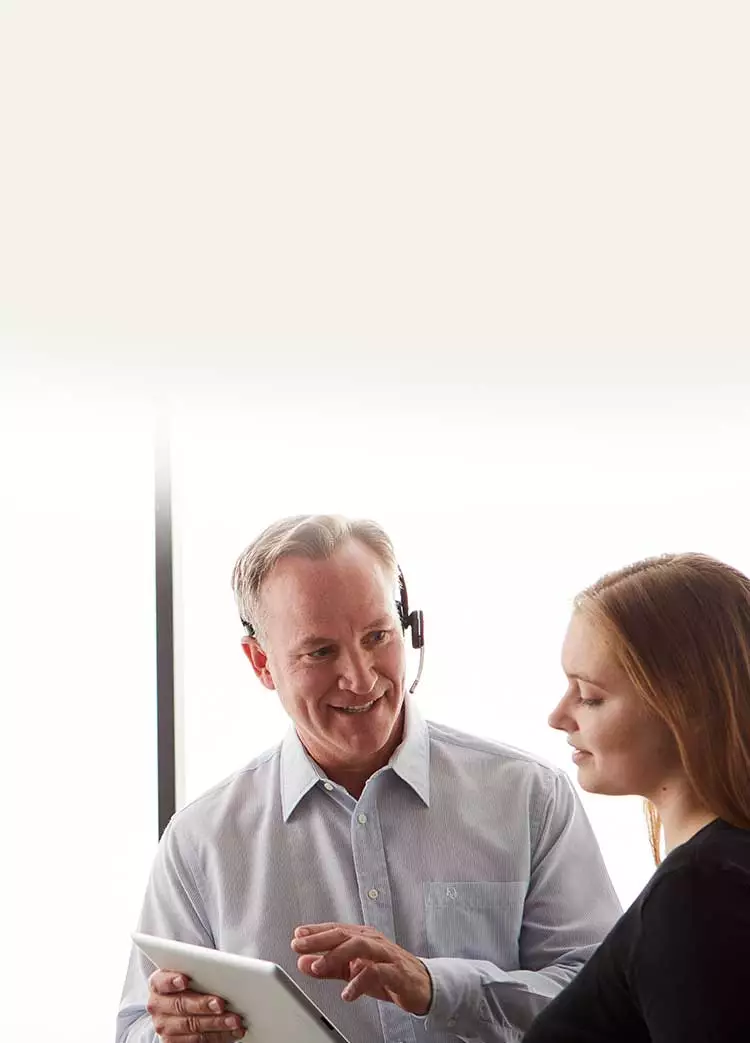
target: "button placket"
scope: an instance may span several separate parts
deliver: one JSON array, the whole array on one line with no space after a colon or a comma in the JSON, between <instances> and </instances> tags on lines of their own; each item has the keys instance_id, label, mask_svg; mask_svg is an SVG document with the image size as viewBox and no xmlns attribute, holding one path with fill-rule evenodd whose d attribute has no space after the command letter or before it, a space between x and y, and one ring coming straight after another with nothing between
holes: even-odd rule
<instances>
[{"instance_id":1,"label":"button placket","mask_svg":"<svg viewBox=\"0 0 750 1043\"><path fill-rule=\"evenodd\" d=\"M376 788L371 782L361 797L352 817L351 831L352 849L362 908L363 923L382 931L387 937L392 937L394 929L392 911L390 904L388 878L376 800Z\"/></svg>"},{"instance_id":2,"label":"button placket","mask_svg":"<svg viewBox=\"0 0 750 1043\"><path fill-rule=\"evenodd\" d=\"M376 795L388 781L388 776L385 772L383 776L371 779L352 817L351 831L352 849L364 923L382 932L388 938L395 939L395 929L391 893L380 822L380 813ZM379 1011L384 1038L409 1043L417 1043L412 1017L394 1004L379 1004Z\"/></svg>"}]
</instances>

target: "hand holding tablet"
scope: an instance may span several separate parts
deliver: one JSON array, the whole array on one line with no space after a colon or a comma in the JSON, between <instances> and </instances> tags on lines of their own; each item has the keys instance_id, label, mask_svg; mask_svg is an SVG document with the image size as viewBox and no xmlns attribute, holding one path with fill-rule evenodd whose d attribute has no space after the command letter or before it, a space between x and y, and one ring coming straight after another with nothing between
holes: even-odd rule
<instances>
[{"instance_id":1,"label":"hand holding tablet","mask_svg":"<svg viewBox=\"0 0 750 1043\"><path fill-rule=\"evenodd\" d=\"M323 1013L281 968L275 964L217 950L136 933L132 937L138 948L163 972L171 972L153 976L156 1011L149 1006L157 1033L165 1039L179 1035L197 1038L201 1034L219 1043L234 1043L241 1039L246 1043L346 1043L345 1038ZM187 991L169 982L173 978L189 979ZM160 1032L157 1022L166 1018L166 1031ZM219 1011L212 1010L211 1001L218 1001ZM231 1027L226 1022L226 1018L235 1019ZM175 1004L177 997L183 1002Z\"/></svg>"},{"instance_id":2,"label":"hand holding tablet","mask_svg":"<svg viewBox=\"0 0 750 1043\"><path fill-rule=\"evenodd\" d=\"M209 1039L213 1043L237 1043L245 1034L246 1029L241 1015L229 1012L223 998L194 991L190 988L190 980L188 976L164 969L155 971L149 978L150 995L147 1006L156 1034L166 1043L173 1037L182 1039Z\"/></svg>"}]
</instances>

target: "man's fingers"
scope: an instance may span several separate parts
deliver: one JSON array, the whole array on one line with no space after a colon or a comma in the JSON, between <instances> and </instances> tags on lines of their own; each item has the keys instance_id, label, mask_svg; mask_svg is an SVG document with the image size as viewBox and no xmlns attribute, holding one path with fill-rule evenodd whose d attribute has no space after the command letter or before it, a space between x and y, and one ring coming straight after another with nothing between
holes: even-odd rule
<instances>
[{"instance_id":1,"label":"man's fingers","mask_svg":"<svg viewBox=\"0 0 750 1043\"><path fill-rule=\"evenodd\" d=\"M322 922L324 923L300 925L295 928L294 935L295 939L322 933L333 930L340 930L348 935L361 933L370 935L379 934L376 929L367 925L355 924L350 924L339 922Z\"/></svg>"},{"instance_id":2,"label":"man's fingers","mask_svg":"<svg viewBox=\"0 0 750 1043\"><path fill-rule=\"evenodd\" d=\"M346 926L339 922L322 922L324 923L300 925L295 929L294 936L297 937L318 933L336 928L340 928Z\"/></svg>"},{"instance_id":3,"label":"man's fingers","mask_svg":"<svg viewBox=\"0 0 750 1043\"><path fill-rule=\"evenodd\" d=\"M314 976L349 979L349 964L357 958L369 961L378 961L388 957L383 944L375 939L358 935L347 939L323 955L306 955L298 960L299 969Z\"/></svg>"},{"instance_id":4,"label":"man's fingers","mask_svg":"<svg viewBox=\"0 0 750 1043\"><path fill-rule=\"evenodd\" d=\"M313 975L311 968L313 963L318 959L317 953L312 955L299 956L297 960L297 966L299 970L308 975Z\"/></svg>"},{"instance_id":5,"label":"man's fingers","mask_svg":"<svg viewBox=\"0 0 750 1043\"><path fill-rule=\"evenodd\" d=\"M301 936L295 935L291 944L292 948L299 954L316 953L325 952L343 943L351 936L350 932L339 926L334 926L309 935Z\"/></svg>"},{"instance_id":6,"label":"man's fingers","mask_svg":"<svg viewBox=\"0 0 750 1043\"><path fill-rule=\"evenodd\" d=\"M154 1029L159 1036L164 1037L199 1035L207 1033L212 1034L212 1039L216 1040L216 1034L221 1032L230 1034L235 1030L242 1028L242 1018L236 1014L226 1014L221 1016L190 1015L183 1017L168 1015L156 1015L153 1019Z\"/></svg>"},{"instance_id":7,"label":"man's fingers","mask_svg":"<svg viewBox=\"0 0 750 1043\"><path fill-rule=\"evenodd\" d=\"M160 1014L169 1015L215 1015L224 1013L225 1005L222 997L199 993L188 990L171 994L166 994L158 992L152 988L146 1005L147 1009L152 1016Z\"/></svg>"},{"instance_id":8,"label":"man's fingers","mask_svg":"<svg viewBox=\"0 0 750 1043\"><path fill-rule=\"evenodd\" d=\"M166 995L175 993L186 989L190 979L185 975L180 973L166 970L157 970L149 977L149 986L152 991Z\"/></svg>"},{"instance_id":9,"label":"man's fingers","mask_svg":"<svg viewBox=\"0 0 750 1043\"><path fill-rule=\"evenodd\" d=\"M244 1029L238 1030L234 1033L225 1032L213 1032L173 1036L168 1034L160 1038L166 1043L234 1043L246 1033Z\"/></svg>"},{"instance_id":10,"label":"man's fingers","mask_svg":"<svg viewBox=\"0 0 750 1043\"><path fill-rule=\"evenodd\" d=\"M350 1003L363 995L377 995L382 993L378 970L375 965L359 960L355 960L351 968L352 977L341 993L341 998Z\"/></svg>"}]
</instances>

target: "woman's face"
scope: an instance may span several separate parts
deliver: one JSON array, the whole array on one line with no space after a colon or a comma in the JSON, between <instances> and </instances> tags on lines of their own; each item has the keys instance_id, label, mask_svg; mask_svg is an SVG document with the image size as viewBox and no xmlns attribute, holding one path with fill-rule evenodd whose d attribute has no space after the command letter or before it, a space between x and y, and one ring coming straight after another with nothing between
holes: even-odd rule
<instances>
[{"instance_id":1,"label":"woman's face","mask_svg":"<svg viewBox=\"0 0 750 1043\"><path fill-rule=\"evenodd\" d=\"M568 680L567 691L549 718L550 726L566 732L569 744L574 747L573 760L578 770L578 783L589 792L613 795L637 794L653 799L667 782L684 776L676 744L669 728L650 711L622 668L604 631L585 612L578 610L572 616L563 645L562 665Z\"/></svg>"}]
</instances>

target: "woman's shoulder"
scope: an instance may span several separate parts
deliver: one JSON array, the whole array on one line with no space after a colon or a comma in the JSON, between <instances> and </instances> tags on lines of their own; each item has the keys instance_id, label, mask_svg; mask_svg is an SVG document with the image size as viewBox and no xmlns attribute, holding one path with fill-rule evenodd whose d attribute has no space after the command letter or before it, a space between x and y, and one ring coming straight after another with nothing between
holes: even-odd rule
<instances>
[{"instance_id":1,"label":"woman's shoulder","mask_svg":"<svg viewBox=\"0 0 750 1043\"><path fill-rule=\"evenodd\" d=\"M671 853L660 866L643 892L640 900L641 914L679 915L684 914L686 907L717 912L724 908L736 910L739 902L750 911L750 830L741 829L717 819Z\"/></svg>"},{"instance_id":2,"label":"woman's shoulder","mask_svg":"<svg viewBox=\"0 0 750 1043\"><path fill-rule=\"evenodd\" d=\"M745 872L750 878L750 830L736 827L720 819L715 819L696 833L691 839L674 850L663 863L665 875L674 870L683 869L694 872L698 877L704 872L727 870L735 870L741 875Z\"/></svg>"}]
</instances>

